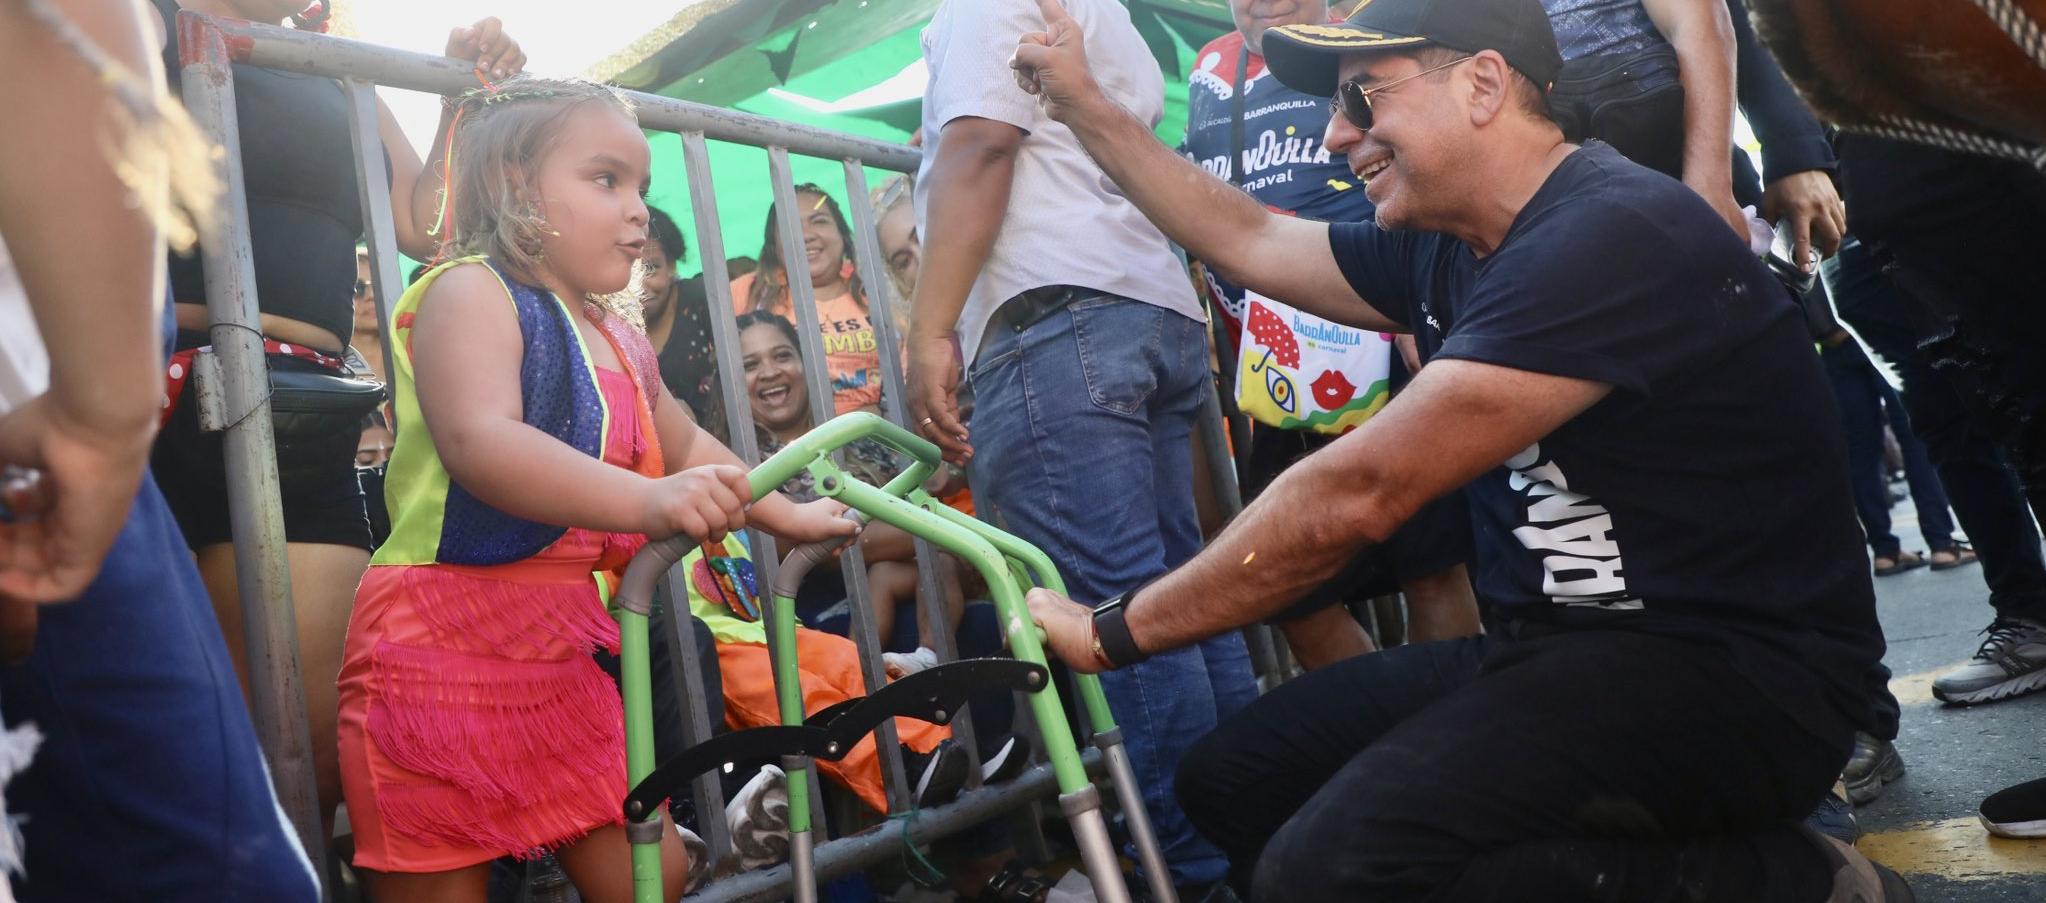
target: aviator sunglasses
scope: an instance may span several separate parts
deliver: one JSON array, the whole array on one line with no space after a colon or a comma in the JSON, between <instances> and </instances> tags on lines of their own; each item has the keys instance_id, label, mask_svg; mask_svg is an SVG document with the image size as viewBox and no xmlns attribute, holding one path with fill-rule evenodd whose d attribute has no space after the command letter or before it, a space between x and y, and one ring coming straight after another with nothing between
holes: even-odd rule
<instances>
[{"instance_id":1,"label":"aviator sunglasses","mask_svg":"<svg viewBox=\"0 0 2046 903\"><path fill-rule=\"evenodd\" d=\"M1372 97L1412 80L1451 67L1474 57L1466 56L1392 81L1375 88L1365 89L1354 79L1339 83L1335 97L1331 99L1331 114L1339 114L1358 130L1367 132L1373 125Z\"/></svg>"}]
</instances>

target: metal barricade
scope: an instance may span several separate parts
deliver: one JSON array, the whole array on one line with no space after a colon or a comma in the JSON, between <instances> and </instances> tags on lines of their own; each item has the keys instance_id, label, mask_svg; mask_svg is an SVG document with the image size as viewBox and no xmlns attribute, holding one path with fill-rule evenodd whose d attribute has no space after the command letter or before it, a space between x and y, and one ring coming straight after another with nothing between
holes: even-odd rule
<instances>
[{"instance_id":1,"label":"metal barricade","mask_svg":"<svg viewBox=\"0 0 2046 903\"><path fill-rule=\"evenodd\" d=\"M252 711L282 802L314 861L324 861L289 582L242 170L232 65L241 64L338 79L346 95L372 278L388 364L391 303L403 290L374 92L377 86L453 96L477 85L468 66L453 60L328 36L185 11L178 16L185 101L196 121L226 150L219 163L228 192L219 229L202 243L211 333L221 389L212 428L225 430L231 523L249 654ZM796 210L790 153L842 161L856 268L872 276L864 281L882 369L885 417L904 424L904 381L892 307L898 303L879 248L865 167L913 173L920 158L916 149L646 93L630 92L642 128L679 133L731 446L749 465L761 461L739 358L737 329L707 142L715 140L766 148L774 200L782 212ZM944 836L1053 794L1051 773L1039 766L1014 783L902 831L870 832L825 843L816 850L820 873L827 876L871 864L910 844ZM777 218L814 423L830 419L834 405L797 216ZM664 619L675 666L672 678L687 710L682 735L692 745L711 737L700 667L689 619L678 615L688 588L679 567L667 576L671 616ZM855 547L840 560L850 598L851 630L869 692L884 684L880 641L869 606L866 570ZM1211 398L1195 434L1211 466L1215 492L1231 516L1241 507L1219 407ZM719 880L693 899L747 900L785 895L790 871L784 866ZM697 782L695 804L714 857L729 848L722 793L715 774ZM890 807L908 809L910 788L891 724L878 733ZM934 624L945 624L934 549L918 540L919 604ZM761 585L772 585L777 557L774 537L753 530L752 549ZM1271 642L1260 627L1249 633L1261 672L1272 668ZM957 658L952 636L932 637L941 662ZM969 752L973 749L971 723L962 712L953 729ZM1087 751L1089 768L1100 765L1099 752ZM977 755L970 785L979 784Z\"/></svg>"}]
</instances>

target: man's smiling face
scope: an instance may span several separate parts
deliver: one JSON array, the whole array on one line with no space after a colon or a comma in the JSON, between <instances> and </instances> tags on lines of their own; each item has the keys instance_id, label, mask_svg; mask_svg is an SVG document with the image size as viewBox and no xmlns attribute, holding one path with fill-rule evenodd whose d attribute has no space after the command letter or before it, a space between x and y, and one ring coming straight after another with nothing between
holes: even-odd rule
<instances>
[{"instance_id":1,"label":"man's smiling face","mask_svg":"<svg viewBox=\"0 0 2046 903\"><path fill-rule=\"evenodd\" d=\"M1340 113L1333 113L1323 140L1330 153L1344 155L1352 172L1366 184L1366 196L1377 206L1377 221L1384 228L1421 229L1440 219L1436 212L1455 197L1457 146L1468 139L1469 121L1456 97L1462 66L1452 66L1370 95L1372 128L1362 131ZM1385 52L1344 57L1338 71L1339 80L1356 82L1368 92L1421 72L1426 67L1411 54Z\"/></svg>"}]
</instances>

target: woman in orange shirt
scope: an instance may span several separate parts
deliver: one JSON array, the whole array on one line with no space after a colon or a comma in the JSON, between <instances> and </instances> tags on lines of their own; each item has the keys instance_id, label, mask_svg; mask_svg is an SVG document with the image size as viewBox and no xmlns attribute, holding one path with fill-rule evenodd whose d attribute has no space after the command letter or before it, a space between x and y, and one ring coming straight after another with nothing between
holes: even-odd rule
<instances>
[{"instance_id":1,"label":"woman in orange shirt","mask_svg":"<svg viewBox=\"0 0 2046 903\"><path fill-rule=\"evenodd\" d=\"M837 413L879 409L881 390L878 347L866 294L850 260L852 241L851 230L837 202L815 184L796 185L797 208L801 213L808 274L817 304L818 318ZM795 321L778 234L778 210L769 208L758 271L733 280L734 312L765 311Z\"/></svg>"}]
</instances>

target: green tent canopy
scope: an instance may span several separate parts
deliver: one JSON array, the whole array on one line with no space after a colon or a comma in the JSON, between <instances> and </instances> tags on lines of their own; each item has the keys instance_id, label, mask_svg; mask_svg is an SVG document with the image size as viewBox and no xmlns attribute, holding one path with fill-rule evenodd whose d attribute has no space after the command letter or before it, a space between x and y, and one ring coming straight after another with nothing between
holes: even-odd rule
<instances>
[{"instance_id":1,"label":"green tent canopy","mask_svg":"<svg viewBox=\"0 0 2046 903\"><path fill-rule=\"evenodd\" d=\"M592 69L590 75L627 87L892 142L906 142L919 123L922 76L920 38L936 0L704 0L685 9L667 26ZM1187 98L1185 78L1197 49L1230 27L1224 0L1127 0L1134 20L1166 76L1165 113L1156 133L1175 145L1184 131ZM709 146L726 255L758 258L771 196L765 150L713 141ZM701 271L679 136L652 131L653 183L648 203L673 215L691 245L683 273ZM813 182L842 201L845 193L841 162L794 156L791 167L797 183ZM880 187L892 173L869 169L869 187Z\"/></svg>"}]
</instances>

